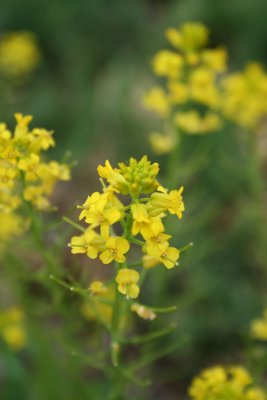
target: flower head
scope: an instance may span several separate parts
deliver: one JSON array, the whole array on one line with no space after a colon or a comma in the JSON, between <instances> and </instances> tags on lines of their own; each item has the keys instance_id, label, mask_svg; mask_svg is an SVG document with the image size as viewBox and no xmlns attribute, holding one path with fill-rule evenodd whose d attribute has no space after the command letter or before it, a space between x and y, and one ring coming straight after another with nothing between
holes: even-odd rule
<instances>
[{"instance_id":1,"label":"flower head","mask_svg":"<svg viewBox=\"0 0 267 400\"><path fill-rule=\"evenodd\" d=\"M118 288L119 292L131 298L137 298L140 290L137 284L139 280L139 273L136 271L132 269L126 268L124 268L119 270L117 275L116 277L116 281L118 284Z\"/></svg>"}]
</instances>

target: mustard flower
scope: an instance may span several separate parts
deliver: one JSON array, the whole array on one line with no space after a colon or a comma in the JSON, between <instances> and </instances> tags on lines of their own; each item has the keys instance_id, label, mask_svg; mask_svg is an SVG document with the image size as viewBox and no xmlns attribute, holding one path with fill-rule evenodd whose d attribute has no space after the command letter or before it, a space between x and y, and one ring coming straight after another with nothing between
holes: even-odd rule
<instances>
[{"instance_id":1,"label":"mustard flower","mask_svg":"<svg viewBox=\"0 0 267 400\"><path fill-rule=\"evenodd\" d=\"M20 308L16 307L12 307L4 311L0 312L0 336L13 351L18 351L25 347L26 343L26 334L24 317L24 313Z\"/></svg>"},{"instance_id":2,"label":"mustard flower","mask_svg":"<svg viewBox=\"0 0 267 400\"><path fill-rule=\"evenodd\" d=\"M107 292L107 287L102 283L104 282L98 281L94 281L90 284L89 289L89 291L94 295L102 295L102 294Z\"/></svg>"},{"instance_id":3,"label":"mustard flower","mask_svg":"<svg viewBox=\"0 0 267 400\"><path fill-rule=\"evenodd\" d=\"M116 281L118 284L118 291L121 293L126 295L131 298L137 298L140 290L137 284L139 280L139 273L132 269L124 268L119 270L117 275L116 277Z\"/></svg>"},{"instance_id":4,"label":"mustard flower","mask_svg":"<svg viewBox=\"0 0 267 400\"><path fill-rule=\"evenodd\" d=\"M185 210L182 196L183 188L182 186L179 190L173 190L168 193L166 190L162 189L163 193L156 192L151 195L151 199L149 203L148 207L150 207L150 211L151 215L159 215L167 210L171 214L176 214L179 219L183 218L182 217L182 212Z\"/></svg>"},{"instance_id":5,"label":"mustard flower","mask_svg":"<svg viewBox=\"0 0 267 400\"><path fill-rule=\"evenodd\" d=\"M48 197L52 194L55 186L58 181L66 181L70 179L70 169L68 165L64 164L60 164L55 161L48 161L44 159L43 152L56 144L52 136L52 132L42 128L35 128L30 130L29 125L32 119L32 116L27 116L17 113L15 117L17 123L13 134L7 128L6 124L0 123L0 210L9 212L19 207L24 201L30 202L35 207L41 210L48 210L51 208Z\"/></svg>"},{"instance_id":6,"label":"mustard flower","mask_svg":"<svg viewBox=\"0 0 267 400\"><path fill-rule=\"evenodd\" d=\"M188 391L189 397L194 400L218 400L222 399L241 400L266 400L266 394L259 388L252 386L252 378L246 369L241 366L237 366L226 368L220 366L216 366L200 372L202 373L194 379Z\"/></svg>"},{"instance_id":7,"label":"mustard flower","mask_svg":"<svg viewBox=\"0 0 267 400\"><path fill-rule=\"evenodd\" d=\"M38 46L36 37L33 33L25 31L15 31L13 32L6 33L0 36L0 72L7 77L13 80L16 79L16 80L21 79L28 75L31 71L35 69L40 62L41 58L41 54Z\"/></svg>"},{"instance_id":8,"label":"mustard flower","mask_svg":"<svg viewBox=\"0 0 267 400\"><path fill-rule=\"evenodd\" d=\"M112 262L114 260L120 263L124 263L126 259L124 254L128 252L130 247L130 246L127 240L123 238L119 237L109 237L106 241L105 245L105 249L100 255L100 259L104 264L108 264Z\"/></svg>"},{"instance_id":9,"label":"mustard flower","mask_svg":"<svg viewBox=\"0 0 267 400\"><path fill-rule=\"evenodd\" d=\"M113 168L108 160L104 165L98 166L98 171L104 192L95 192L88 196L83 205L77 207L81 210L79 219L84 221L87 226L83 234L71 238L69 245L73 254L85 254L90 258L94 259L98 258L104 264L111 264L114 260L117 264L118 274L116 280L119 285L118 290L122 293L134 298L138 296L140 290L136 284L140 275L128 265L128 253L134 246L136 254L136 246L140 246L140 250L143 254L143 264L140 260L140 267L148 268L162 263L168 270L176 265L180 254L179 250L169 244L171 236L165 232L164 221L167 212L174 214L181 220L184 209L182 195L183 187L177 190L169 191L161 186L157 179L159 168L158 163L151 163L145 156L138 160L131 158L128 163L118 163L117 167ZM118 225L121 233L121 237L117 235ZM123 196L126 196L126 205L123 201ZM101 286L97 282L96 291Z\"/></svg>"},{"instance_id":10,"label":"mustard flower","mask_svg":"<svg viewBox=\"0 0 267 400\"><path fill-rule=\"evenodd\" d=\"M267 341L267 309L265 309L263 315L263 317L258 319L253 320L251 324L251 334L253 338L263 341Z\"/></svg>"},{"instance_id":11,"label":"mustard flower","mask_svg":"<svg viewBox=\"0 0 267 400\"><path fill-rule=\"evenodd\" d=\"M104 247L104 241L102 237L101 239L101 236L91 229L87 229L83 235L77 236L72 237L70 244L69 242L69 247L71 247L71 251L73 254L86 253L89 258L95 259L98 255L99 251L101 251Z\"/></svg>"}]
</instances>

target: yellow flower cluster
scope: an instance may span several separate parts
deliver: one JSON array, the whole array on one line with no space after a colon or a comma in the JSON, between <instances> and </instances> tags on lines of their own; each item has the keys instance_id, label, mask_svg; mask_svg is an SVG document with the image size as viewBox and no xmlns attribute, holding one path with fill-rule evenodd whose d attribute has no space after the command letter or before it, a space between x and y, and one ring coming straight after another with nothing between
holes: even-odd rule
<instances>
[{"instance_id":1,"label":"yellow flower cluster","mask_svg":"<svg viewBox=\"0 0 267 400\"><path fill-rule=\"evenodd\" d=\"M267 397L265 392L259 388L252 385L253 381L250 375L246 369L240 366L225 368L221 366L216 366L205 370L197 377L193 381L189 390L189 395L191 399L196 400L266 400Z\"/></svg>"},{"instance_id":2,"label":"yellow flower cluster","mask_svg":"<svg viewBox=\"0 0 267 400\"><path fill-rule=\"evenodd\" d=\"M24 201L29 202L35 207L40 210L47 210L51 207L48 198L51 194L56 183L60 180L66 181L70 179L70 172L69 167L65 164L60 164L55 161L46 162L43 158L42 152L47 150L55 144L52 134L53 133L42 128L35 128L29 131L29 124L32 118L31 116L24 116L20 114L15 114L17 124L13 135L4 123L0 123L0 212L14 212Z\"/></svg>"},{"instance_id":3,"label":"yellow flower cluster","mask_svg":"<svg viewBox=\"0 0 267 400\"><path fill-rule=\"evenodd\" d=\"M251 326L251 333L253 338L264 341L267 341L267 309L265 309L264 312L263 317L260 319L256 319L252 321Z\"/></svg>"},{"instance_id":4,"label":"yellow flower cluster","mask_svg":"<svg viewBox=\"0 0 267 400\"><path fill-rule=\"evenodd\" d=\"M18 351L25 346L26 342L26 333L24 325L24 313L19 307L13 307L1 312L0 313L0 335L2 338L13 351Z\"/></svg>"},{"instance_id":5,"label":"yellow flower cluster","mask_svg":"<svg viewBox=\"0 0 267 400\"><path fill-rule=\"evenodd\" d=\"M20 79L27 75L39 64L41 57L36 38L34 34L30 32L22 31L12 32L3 34L0 38L0 72L5 76L12 79Z\"/></svg>"},{"instance_id":6,"label":"yellow flower cluster","mask_svg":"<svg viewBox=\"0 0 267 400\"><path fill-rule=\"evenodd\" d=\"M226 51L222 48L210 49L206 48L208 41L208 30L202 23L186 23L178 30L172 27L166 31L166 36L169 43L173 46L173 50L161 50L155 55L152 63L153 71L157 76L165 78L166 82L164 89L160 87L155 87L148 91L144 98L144 103L146 107L158 113L162 118L169 119L175 128L187 133L196 134L201 134L216 131L220 126L219 108L220 104L220 96L219 89L217 84L218 76L227 70L226 64L227 56ZM176 144L171 139L168 132L165 132L160 139L160 146L156 144L155 136L151 139L152 145L157 153L161 153L168 152L171 146ZM164 138L166 141L166 147L163 146ZM182 107L183 112L179 112Z\"/></svg>"},{"instance_id":7,"label":"yellow flower cluster","mask_svg":"<svg viewBox=\"0 0 267 400\"><path fill-rule=\"evenodd\" d=\"M244 71L230 74L222 80L223 97L222 106L222 111L227 118L246 128L252 129L256 127L259 122L267 113L267 76L260 64L254 62L247 65Z\"/></svg>"},{"instance_id":8,"label":"yellow flower cluster","mask_svg":"<svg viewBox=\"0 0 267 400\"><path fill-rule=\"evenodd\" d=\"M116 278L119 292L135 299L139 293L139 273L126 264L126 255L132 246L140 245L144 254L144 267L147 267L147 261L150 267L161 264L169 269L175 266L179 257L179 250L170 246L169 241L171 236L165 233L163 220L167 213L174 214L181 220L184 209L182 194L183 188L169 191L161 186L156 178L159 171L159 164L150 162L145 155L139 162L131 157L129 164L119 163L117 168L113 168L108 161L98 167L98 173L103 184L103 193L95 192L87 198L83 205L78 207L81 209L80 220L84 219L88 226L82 235L72 237L70 245L72 254L83 253L93 259L99 258L103 264L109 264L115 260L120 266ZM124 205L119 198L118 194L126 196L130 203ZM118 232L123 231L122 236L115 233L115 224L119 225Z\"/></svg>"},{"instance_id":9,"label":"yellow flower cluster","mask_svg":"<svg viewBox=\"0 0 267 400\"><path fill-rule=\"evenodd\" d=\"M242 127L248 129L254 129L267 113L267 75L259 63L251 63L241 72L229 74L227 64L227 52L222 48L208 49L208 41L209 31L202 23L190 23L183 24L180 29L171 28L166 30L166 37L172 48L159 51L152 60L152 67L155 75L164 80L162 86L156 86L147 91L144 97L144 103L145 107L156 112L162 120L162 132L153 132L150 136L150 142L154 152L158 154L168 153L175 147L177 142L175 132L183 132L189 134L205 134L216 131L221 128L224 120L229 120Z\"/></svg>"}]
</instances>

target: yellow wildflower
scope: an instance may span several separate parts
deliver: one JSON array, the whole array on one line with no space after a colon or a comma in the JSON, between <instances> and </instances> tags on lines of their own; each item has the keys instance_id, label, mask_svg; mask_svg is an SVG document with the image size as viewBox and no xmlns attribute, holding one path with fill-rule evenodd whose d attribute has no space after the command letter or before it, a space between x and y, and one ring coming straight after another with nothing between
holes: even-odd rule
<instances>
[{"instance_id":1,"label":"yellow wildflower","mask_svg":"<svg viewBox=\"0 0 267 400\"><path fill-rule=\"evenodd\" d=\"M175 47L185 52L191 52L197 50L206 45L208 38L209 33L207 28L203 24L195 22L188 22L181 26L180 30L176 30L175 28L169 28L166 32L166 36L170 43Z\"/></svg>"},{"instance_id":2,"label":"yellow wildflower","mask_svg":"<svg viewBox=\"0 0 267 400\"><path fill-rule=\"evenodd\" d=\"M156 192L151 195L151 199L148 206L150 209L150 215L155 215L153 216L159 215L167 210L171 214L175 214L180 220L182 217L182 212L185 210L183 200L181 193L183 192L183 186L178 190L173 190L169 192L165 191L162 193Z\"/></svg>"},{"instance_id":3,"label":"yellow wildflower","mask_svg":"<svg viewBox=\"0 0 267 400\"><path fill-rule=\"evenodd\" d=\"M152 132L150 135L149 140L153 150L155 154L162 155L160 154L165 154L169 152L175 147L176 143L175 137L157 132Z\"/></svg>"},{"instance_id":4,"label":"yellow wildflower","mask_svg":"<svg viewBox=\"0 0 267 400\"><path fill-rule=\"evenodd\" d=\"M246 369L240 366L225 368L218 366L204 370L198 377L194 378L188 393L191 399L196 400L215 400L219 399L244 400L266 400L266 394L259 388L251 386L252 382L252 378Z\"/></svg>"},{"instance_id":5,"label":"yellow wildflower","mask_svg":"<svg viewBox=\"0 0 267 400\"><path fill-rule=\"evenodd\" d=\"M159 76L164 76L170 78L177 78L181 70L181 68L183 64L183 58L178 54L172 51L166 50L162 50L155 55L153 61L153 65L154 73Z\"/></svg>"},{"instance_id":6,"label":"yellow wildflower","mask_svg":"<svg viewBox=\"0 0 267 400\"><path fill-rule=\"evenodd\" d=\"M131 208L133 217L132 234L136 235L140 232L144 238L150 237L158 234L164 230L164 228L161 219L158 217L153 217L149 216L147 206L139 203L140 204L134 204Z\"/></svg>"},{"instance_id":7,"label":"yellow wildflower","mask_svg":"<svg viewBox=\"0 0 267 400\"><path fill-rule=\"evenodd\" d=\"M36 180L38 177L38 168L40 161L40 157L36 154L31 153L29 157L25 158L23 158L19 161L18 166L19 169L25 172L25 179L29 181L32 180Z\"/></svg>"},{"instance_id":8,"label":"yellow wildflower","mask_svg":"<svg viewBox=\"0 0 267 400\"><path fill-rule=\"evenodd\" d=\"M126 268L124 268L119 270L116 277L116 281L118 284L118 291L128 297L133 298L137 298L140 290L137 284L139 280L139 273L136 271L132 269Z\"/></svg>"},{"instance_id":9,"label":"yellow wildflower","mask_svg":"<svg viewBox=\"0 0 267 400\"><path fill-rule=\"evenodd\" d=\"M263 317L260 319L256 319L252 321L251 326L251 333L253 338L264 341L267 341L267 307L264 312Z\"/></svg>"},{"instance_id":10,"label":"yellow wildflower","mask_svg":"<svg viewBox=\"0 0 267 400\"><path fill-rule=\"evenodd\" d=\"M80 215L80 219L85 217L85 221L89 224L91 224L93 228L100 226L102 236L107 238L109 235L109 227L121 219L122 213L120 209L109 202L106 193L102 194L95 192L92 196L87 199L82 208L84 208Z\"/></svg>"},{"instance_id":11,"label":"yellow wildflower","mask_svg":"<svg viewBox=\"0 0 267 400\"><path fill-rule=\"evenodd\" d=\"M24 325L24 313L20 308L16 307L12 307L4 311L0 312L0 335L10 348L14 351L18 351L25 346L26 342L26 333Z\"/></svg>"},{"instance_id":12,"label":"yellow wildflower","mask_svg":"<svg viewBox=\"0 0 267 400\"><path fill-rule=\"evenodd\" d=\"M152 243L147 242L146 250L148 255L155 257L158 261L158 263L161 263L168 269L174 268L177 264L178 265L177 261L179 258L179 250L173 247L170 247L168 242L163 242L160 246L156 246Z\"/></svg>"},{"instance_id":13,"label":"yellow wildflower","mask_svg":"<svg viewBox=\"0 0 267 400\"><path fill-rule=\"evenodd\" d=\"M71 238L71 243L70 241L69 247L71 247L71 251L73 254L86 253L89 258L94 259L98 256L99 251L103 250L104 246L104 241L101 237L101 236L91 229L87 229L85 233L79 236L75 236Z\"/></svg>"},{"instance_id":14,"label":"yellow wildflower","mask_svg":"<svg viewBox=\"0 0 267 400\"><path fill-rule=\"evenodd\" d=\"M164 91L164 90L159 87L154 87L147 92L144 97L144 104L146 108L154 111L159 114L159 116L163 117L167 117L170 111L169 102L167 95Z\"/></svg>"},{"instance_id":15,"label":"yellow wildflower","mask_svg":"<svg viewBox=\"0 0 267 400\"><path fill-rule=\"evenodd\" d=\"M190 111L177 113L175 117L175 124L182 130L190 134L203 134L212 132L218 130L221 125L220 117L219 119L218 115L212 112L207 112L202 118L197 111L192 110Z\"/></svg>"},{"instance_id":16,"label":"yellow wildflower","mask_svg":"<svg viewBox=\"0 0 267 400\"><path fill-rule=\"evenodd\" d=\"M89 291L94 295L101 295L106 292L107 292L107 287L102 283L104 282L98 281L94 281L90 284L89 289Z\"/></svg>"},{"instance_id":17,"label":"yellow wildflower","mask_svg":"<svg viewBox=\"0 0 267 400\"><path fill-rule=\"evenodd\" d=\"M18 31L16 32L12 32L1 35L0 40L0 72L9 78L14 79L22 78L27 75L39 64L41 57L36 38L34 34L30 32L22 31Z\"/></svg>"},{"instance_id":18,"label":"yellow wildflower","mask_svg":"<svg viewBox=\"0 0 267 400\"><path fill-rule=\"evenodd\" d=\"M126 239L119 237L110 237L106 240L105 247L106 249L101 253L99 257L104 264L108 264L112 262L114 260L120 263L121 263L125 262L126 258L125 258L124 254L127 253L130 247L129 243Z\"/></svg>"}]
</instances>

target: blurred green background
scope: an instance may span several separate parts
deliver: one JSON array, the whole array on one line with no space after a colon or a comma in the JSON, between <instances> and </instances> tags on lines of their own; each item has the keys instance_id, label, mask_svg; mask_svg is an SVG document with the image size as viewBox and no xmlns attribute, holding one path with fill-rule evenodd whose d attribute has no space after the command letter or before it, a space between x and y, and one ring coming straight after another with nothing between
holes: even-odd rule
<instances>
[{"instance_id":1,"label":"blurred green background","mask_svg":"<svg viewBox=\"0 0 267 400\"><path fill-rule=\"evenodd\" d=\"M266 20L267 4L265 0L156 0L81 0L37 1L1 0L0 31L27 30L36 33L43 56L42 62L29 81L16 89L16 96L8 93L0 109L0 120L13 124L13 112L20 112L34 115L34 125L54 129L57 146L53 153L59 158L69 149L78 164L73 173L73 180L59 193L59 202L65 211L74 204L78 204L98 186L95 168L107 158L114 162L147 154L155 161L159 160L150 152L147 140L149 131L157 125L157 120L142 108L142 94L154 81L150 68L150 61L155 51L165 46L164 29L190 20L203 22L211 29L211 46L224 45L229 51L229 62L232 70L241 68L249 61L267 62L267 27ZM168 273L164 270L153 271L147 284L145 297L150 304L178 304L178 312L175 317L178 327L175 335L189 335L191 339L186 345L154 365L151 372L154 382L152 388L137 391L139 399L183 399L191 377L203 367L218 363L235 363L244 361L244 349L251 319L260 313L266 299L267 257L266 211L264 207L264 173L266 165L263 148L260 162L263 174L260 178L249 150L242 153L236 136L226 127L224 131L207 137L186 137L179 165L179 181L174 186L185 185L186 214L178 227L170 227L176 234L179 247L193 240L195 246L182 258L179 269ZM31 399L30 380L13 359L4 364L10 366L10 389L6 390L4 400ZM35 399L53 399L62 394L70 400L77 398L63 392L64 382L57 391L40 397L40 388L46 384L39 375L40 387ZM68 370L73 393L77 390L78 374ZM84 391L81 398L100 398L103 394L99 388L99 395ZM191 154L197 154L195 163L186 163ZM89 374L88 386L100 377ZM58 364L58 377L64 372ZM48 385L57 385L55 377ZM165 160L163 156L159 161L164 167Z\"/></svg>"}]
</instances>

